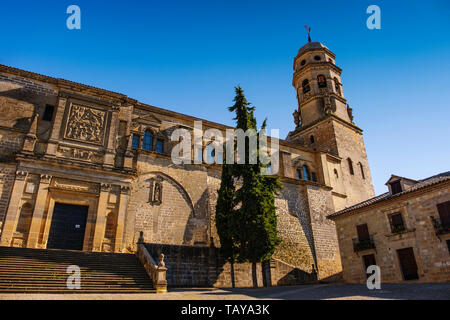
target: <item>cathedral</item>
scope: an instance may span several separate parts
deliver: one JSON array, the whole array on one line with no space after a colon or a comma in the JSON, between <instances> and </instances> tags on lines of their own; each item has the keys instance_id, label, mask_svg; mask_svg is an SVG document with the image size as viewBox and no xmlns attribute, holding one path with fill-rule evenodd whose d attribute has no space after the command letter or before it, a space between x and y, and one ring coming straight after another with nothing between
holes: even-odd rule
<instances>
[{"instance_id":1,"label":"cathedral","mask_svg":"<svg viewBox=\"0 0 450 320\"><path fill-rule=\"evenodd\" d=\"M0 65L0 246L49 250L53 249L113 253L135 253L140 235L150 244L186 246L197 248L220 247L215 225L215 208L221 175L221 166L217 164L174 164L171 157L173 131L181 128L193 132L195 121L202 121L204 130L217 129L226 132L227 126L146 104L122 94L66 80ZM298 106L293 114L292 130L285 139L279 141L280 168L277 174L285 187L276 198L279 235L283 239L273 259L308 272L316 272L319 279L325 279L342 272L337 237L334 222L325 218L330 214L373 197L374 192L361 129L355 124L352 112L344 95L340 69L335 63L335 54L320 42L309 42L298 51L293 64L293 85L297 93ZM285 110L286 119L291 119L291 110Z\"/></svg>"}]
</instances>

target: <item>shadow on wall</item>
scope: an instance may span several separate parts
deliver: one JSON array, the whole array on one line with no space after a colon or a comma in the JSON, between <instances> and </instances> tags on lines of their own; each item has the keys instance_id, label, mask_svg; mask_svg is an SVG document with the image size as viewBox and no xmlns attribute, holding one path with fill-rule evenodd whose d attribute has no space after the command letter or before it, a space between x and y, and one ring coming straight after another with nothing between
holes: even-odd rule
<instances>
[{"instance_id":1,"label":"shadow on wall","mask_svg":"<svg viewBox=\"0 0 450 320\"><path fill-rule=\"evenodd\" d=\"M223 259L220 259L219 249L212 247L203 247L159 244L152 244L146 243L145 245L152 257L158 257L163 252L165 256L165 264L168 270L166 276L169 287L212 287L216 282L223 269Z\"/></svg>"},{"instance_id":2,"label":"shadow on wall","mask_svg":"<svg viewBox=\"0 0 450 320\"><path fill-rule=\"evenodd\" d=\"M299 284L313 283L317 281L317 277L316 274L306 272L297 268L286 274L276 282L277 286L288 286L292 285Z\"/></svg>"},{"instance_id":3,"label":"shadow on wall","mask_svg":"<svg viewBox=\"0 0 450 320\"><path fill-rule=\"evenodd\" d=\"M201 246L207 245L208 235L207 224L208 226L208 221L205 221L207 215L206 215L204 211L207 207L208 201L208 195L207 191L203 191L202 195L195 205L191 211L187 221L185 230L183 240L184 245L197 245ZM183 196L187 192L182 192ZM190 201L190 199L186 199L186 201Z\"/></svg>"},{"instance_id":4,"label":"shadow on wall","mask_svg":"<svg viewBox=\"0 0 450 320\"><path fill-rule=\"evenodd\" d=\"M33 103L29 101L29 96L25 95L23 90L19 89L13 89L1 92L0 93L0 119L2 123L8 122L8 127L19 130L28 131L31 125L32 120L35 113L37 113L38 105Z\"/></svg>"},{"instance_id":5,"label":"shadow on wall","mask_svg":"<svg viewBox=\"0 0 450 320\"><path fill-rule=\"evenodd\" d=\"M309 247L314 261L314 265L317 266L317 256L314 243L314 239L312 230L311 225L311 219L309 213L309 206L308 201L305 201L305 208L301 207L299 208L297 201L288 201L288 207L289 213L297 212L300 210L302 211L298 215L294 215L298 220L302 228L304 234L308 242ZM303 219L302 217L300 214L303 214ZM306 190L305 193L306 196Z\"/></svg>"}]
</instances>

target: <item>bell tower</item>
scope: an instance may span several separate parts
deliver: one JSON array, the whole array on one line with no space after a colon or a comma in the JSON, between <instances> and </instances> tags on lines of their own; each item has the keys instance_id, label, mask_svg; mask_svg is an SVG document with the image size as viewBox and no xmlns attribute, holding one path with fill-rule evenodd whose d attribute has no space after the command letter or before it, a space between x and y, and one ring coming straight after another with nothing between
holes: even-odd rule
<instances>
[{"instance_id":1,"label":"bell tower","mask_svg":"<svg viewBox=\"0 0 450 320\"><path fill-rule=\"evenodd\" d=\"M288 134L287 140L309 148L326 152L335 160L339 168L331 165L327 169L330 180L336 185L333 189L345 190L345 207L368 199L374 196L374 192L364 143L361 129L353 121L353 111L349 106L344 95L341 79L342 70L335 63L335 54L320 42L309 42L301 48L294 60L294 66L293 85L297 93L298 107L293 113L296 129Z\"/></svg>"}]
</instances>

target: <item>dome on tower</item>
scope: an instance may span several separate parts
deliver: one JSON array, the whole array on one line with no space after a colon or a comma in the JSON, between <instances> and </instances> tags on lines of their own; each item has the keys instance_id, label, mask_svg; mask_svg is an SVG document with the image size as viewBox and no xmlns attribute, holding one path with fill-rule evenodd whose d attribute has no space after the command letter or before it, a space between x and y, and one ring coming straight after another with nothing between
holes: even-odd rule
<instances>
[{"instance_id":1,"label":"dome on tower","mask_svg":"<svg viewBox=\"0 0 450 320\"><path fill-rule=\"evenodd\" d=\"M326 46L319 42L308 42L307 44L300 48L298 52L297 57L301 55L307 51L311 50L320 49L325 49L329 50Z\"/></svg>"}]
</instances>

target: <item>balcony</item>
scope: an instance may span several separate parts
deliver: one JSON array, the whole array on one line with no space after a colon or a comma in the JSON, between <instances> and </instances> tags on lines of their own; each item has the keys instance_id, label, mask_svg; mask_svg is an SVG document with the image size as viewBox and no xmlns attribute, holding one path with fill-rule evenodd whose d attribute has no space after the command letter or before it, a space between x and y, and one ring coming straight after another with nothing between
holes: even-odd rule
<instances>
[{"instance_id":1,"label":"balcony","mask_svg":"<svg viewBox=\"0 0 450 320\"><path fill-rule=\"evenodd\" d=\"M357 238L353 239L353 244L354 252L357 252L366 250L371 249L375 249L376 247L372 237L371 235L370 238L365 240L361 240Z\"/></svg>"},{"instance_id":2,"label":"balcony","mask_svg":"<svg viewBox=\"0 0 450 320\"><path fill-rule=\"evenodd\" d=\"M392 234L395 234L402 233L406 231L406 229L405 225L392 225L391 223L391 230Z\"/></svg>"},{"instance_id":3,"label":"balcony","mask_svg":"<svg viewBox=\"0 0 450 320\"><path fill-rule=\"evenodd\" d=\"M442 224L441 219L437 218L431 217L436 234L437 235L441 235L445 234L450 233L450 225L447 224L447 225Z\"/></svg>"}]
</instances>

